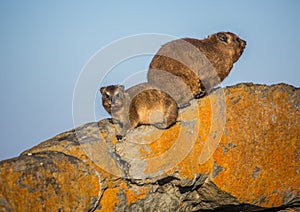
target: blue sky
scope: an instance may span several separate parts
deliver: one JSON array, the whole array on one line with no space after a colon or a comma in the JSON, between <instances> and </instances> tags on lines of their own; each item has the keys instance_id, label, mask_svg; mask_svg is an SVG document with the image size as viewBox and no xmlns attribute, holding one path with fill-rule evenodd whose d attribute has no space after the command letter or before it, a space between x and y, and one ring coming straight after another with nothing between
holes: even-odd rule
<instances>
[{"instance_id":1,"label":"blue sky","mask_svg":"<svg viewBox=\"0 0 300 212\"><path fill-rule=\"evenodd\" d=\"M299 70L300 50L300 1L294 0L264 0L240 1L236 0L218 1L125 1L114 2L88 1L37 1L29 0L25 1L3 0L0 4L0 92L1 100L0 121L1 139L0 160L15 157L23 151L59 133L73 128L72 109L72 99L75 86L82 69L92 56L101 48L121 38L144 33L157 33L171 35L177 37L187 37L204 38L213 33L220 31L232 31L247 41L247 48L222 86L232 85L242 82L249 82L271 84L283 82L299 87L300 83ZM108 81L115 84L124 81L124 76L117 71L127 74L125 70L138 71L147 69L151 56L144 56L118 65L115 69L114 74ZM95 107L96 120L109 116L101 109L100 102L99 107ZM96 101L100 98L98 94Z\"/></svg>"}]
</instances>

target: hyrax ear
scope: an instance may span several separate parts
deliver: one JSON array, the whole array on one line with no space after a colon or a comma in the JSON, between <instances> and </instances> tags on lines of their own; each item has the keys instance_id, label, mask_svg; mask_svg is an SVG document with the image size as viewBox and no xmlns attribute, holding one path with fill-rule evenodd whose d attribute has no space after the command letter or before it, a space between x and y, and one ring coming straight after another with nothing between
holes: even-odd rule
<instances>
[{"instance_id":1,"label":"hyrax ear","mask_svg":"<svg viewBox=\"0 0 300 212\"><path fill-rule=\"evenodd\" d=\"M107 87L101 87L100 90L101 94L103 94L105 92L106 88Z\"/></svg>"},{"instance_id":2,"label":"hyrax ear","mask_svg":"<svg viewBox=\"0 0 300 212\"><path fill-rule=\"evenodd\" d=\"M226 34L221 32L222 33L217 33L217 38L221 41L227 43L228 43L228 38Z\"/></svg>"},{"instance_id":3,"label":"hyrax ear","mask_svg":"<svg viewBox=\"0 0 300 212\"><path fill-rule=\"evenodd\" d=\"M125 89L124 85L120 85L118 86L120 90L124 91Z\"/></svg>"}]
</instances>

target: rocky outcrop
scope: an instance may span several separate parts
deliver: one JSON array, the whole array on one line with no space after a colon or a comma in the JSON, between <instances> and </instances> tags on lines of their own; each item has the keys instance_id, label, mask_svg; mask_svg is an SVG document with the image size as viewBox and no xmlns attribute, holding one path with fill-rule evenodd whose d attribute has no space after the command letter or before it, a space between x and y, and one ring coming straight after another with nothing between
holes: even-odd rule
<instances>
[{"instance_id":1,"label":"rocky outcrop","mask_svg":"<svg viewBox=\"0 0 300 212\"><path fill-rule=\"evenodd\" d=\"M283 84L269 86L248 84L240 84L235 86L215 89L212 94L197 101L192 102L191 106L181 110L177 124L166 130L160 130L150 126L142 126L132 131L120 142L115 137L115 126L107 120L87 124L56 136L26 151L16 158L0 162L0 208L4 211L155 211L240 211L259 211L263 210L292 211L300 210L300 101L300 89Z\"/></svg>"}]
</instances>

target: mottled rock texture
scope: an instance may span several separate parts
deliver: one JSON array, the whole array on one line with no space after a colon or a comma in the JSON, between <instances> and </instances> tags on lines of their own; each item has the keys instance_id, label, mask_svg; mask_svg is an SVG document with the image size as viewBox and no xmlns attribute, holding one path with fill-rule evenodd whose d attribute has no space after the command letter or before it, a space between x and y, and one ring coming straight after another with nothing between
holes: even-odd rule
<instances>
[{"instance_id":1,"label":"mottled rock texture","mask_svg":"<svg viewBox=\"0 0 300 212\"><path fill-rule=\"evenodd\" d=\"M300 211L300 89L283 84L269 86L248 84L239 84L225 89L218 88L210 95L192 102L191 106L181 110L178 123L167 130L160 130L150 126L142 126L132 131L121 141L115 139L115 126L106 119L96 123L90 123L56 136L26 151L19 157L0 162L0 207L2 211L209 211L213 210L218 211Z\"/></svg>"}]
</instances>

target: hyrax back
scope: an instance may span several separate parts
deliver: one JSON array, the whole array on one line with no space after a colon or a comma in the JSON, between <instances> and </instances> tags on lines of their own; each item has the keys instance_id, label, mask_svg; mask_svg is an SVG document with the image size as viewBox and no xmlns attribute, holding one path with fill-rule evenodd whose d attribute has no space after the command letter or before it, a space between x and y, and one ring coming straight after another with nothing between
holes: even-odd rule
<instances>
[{"instance_id":1,"label":"hyrax back","mask_svg":"<svg viewBox=\"0 0 300 212\"><path fill-rule=\"evenodd\" d=\"M133 87L125 91L124 90L124 86L118 85L114 85L103 87L100 89L102 96L102 103L107 112L110 113L114 122L120 124L121 130L119 134L123 136L131 129L138 127L140 125L153 125L158 128L165 129L176 123L177 118L178 114L178 107L174 99L172 99L167 93L153 88L145 83Z\"/></svg>"},{"instance_id":2,"label":"hyrax back","mask_svg":"<svg viewBox=\"0 0 300 212\"><path fill-rule=\"evenodd\" d=\"M174 99L173 99L166 93L162 91L155 89L148 89L150 90L145 90L139 93L132 98L129 109L129 117L131 124L133 128L142 125L148 125L148 124L156 126L157 128L164 129L168 128L176 122L178 114L178 107Z\"/></svg>"},{"instance_id":3,"label":"hyrax back","mask_svg":"<svg viewBox=\"0 0 300 212\"><path fill-rule=\"evenodd\" d=\"M241 56L246 45L246 42L233 33L227 32L219 32L208 37L208 38L201 40L190 38L179 39L170 42L162 46L151 61L148 73L148 80L149 84L162 90L175 99L179 107L186 106L191 99L195 98L199 98L205 94L210 92L214 87L226 78L233 66L233 65L239 58Z\"/></svg>"}]
</instances>

